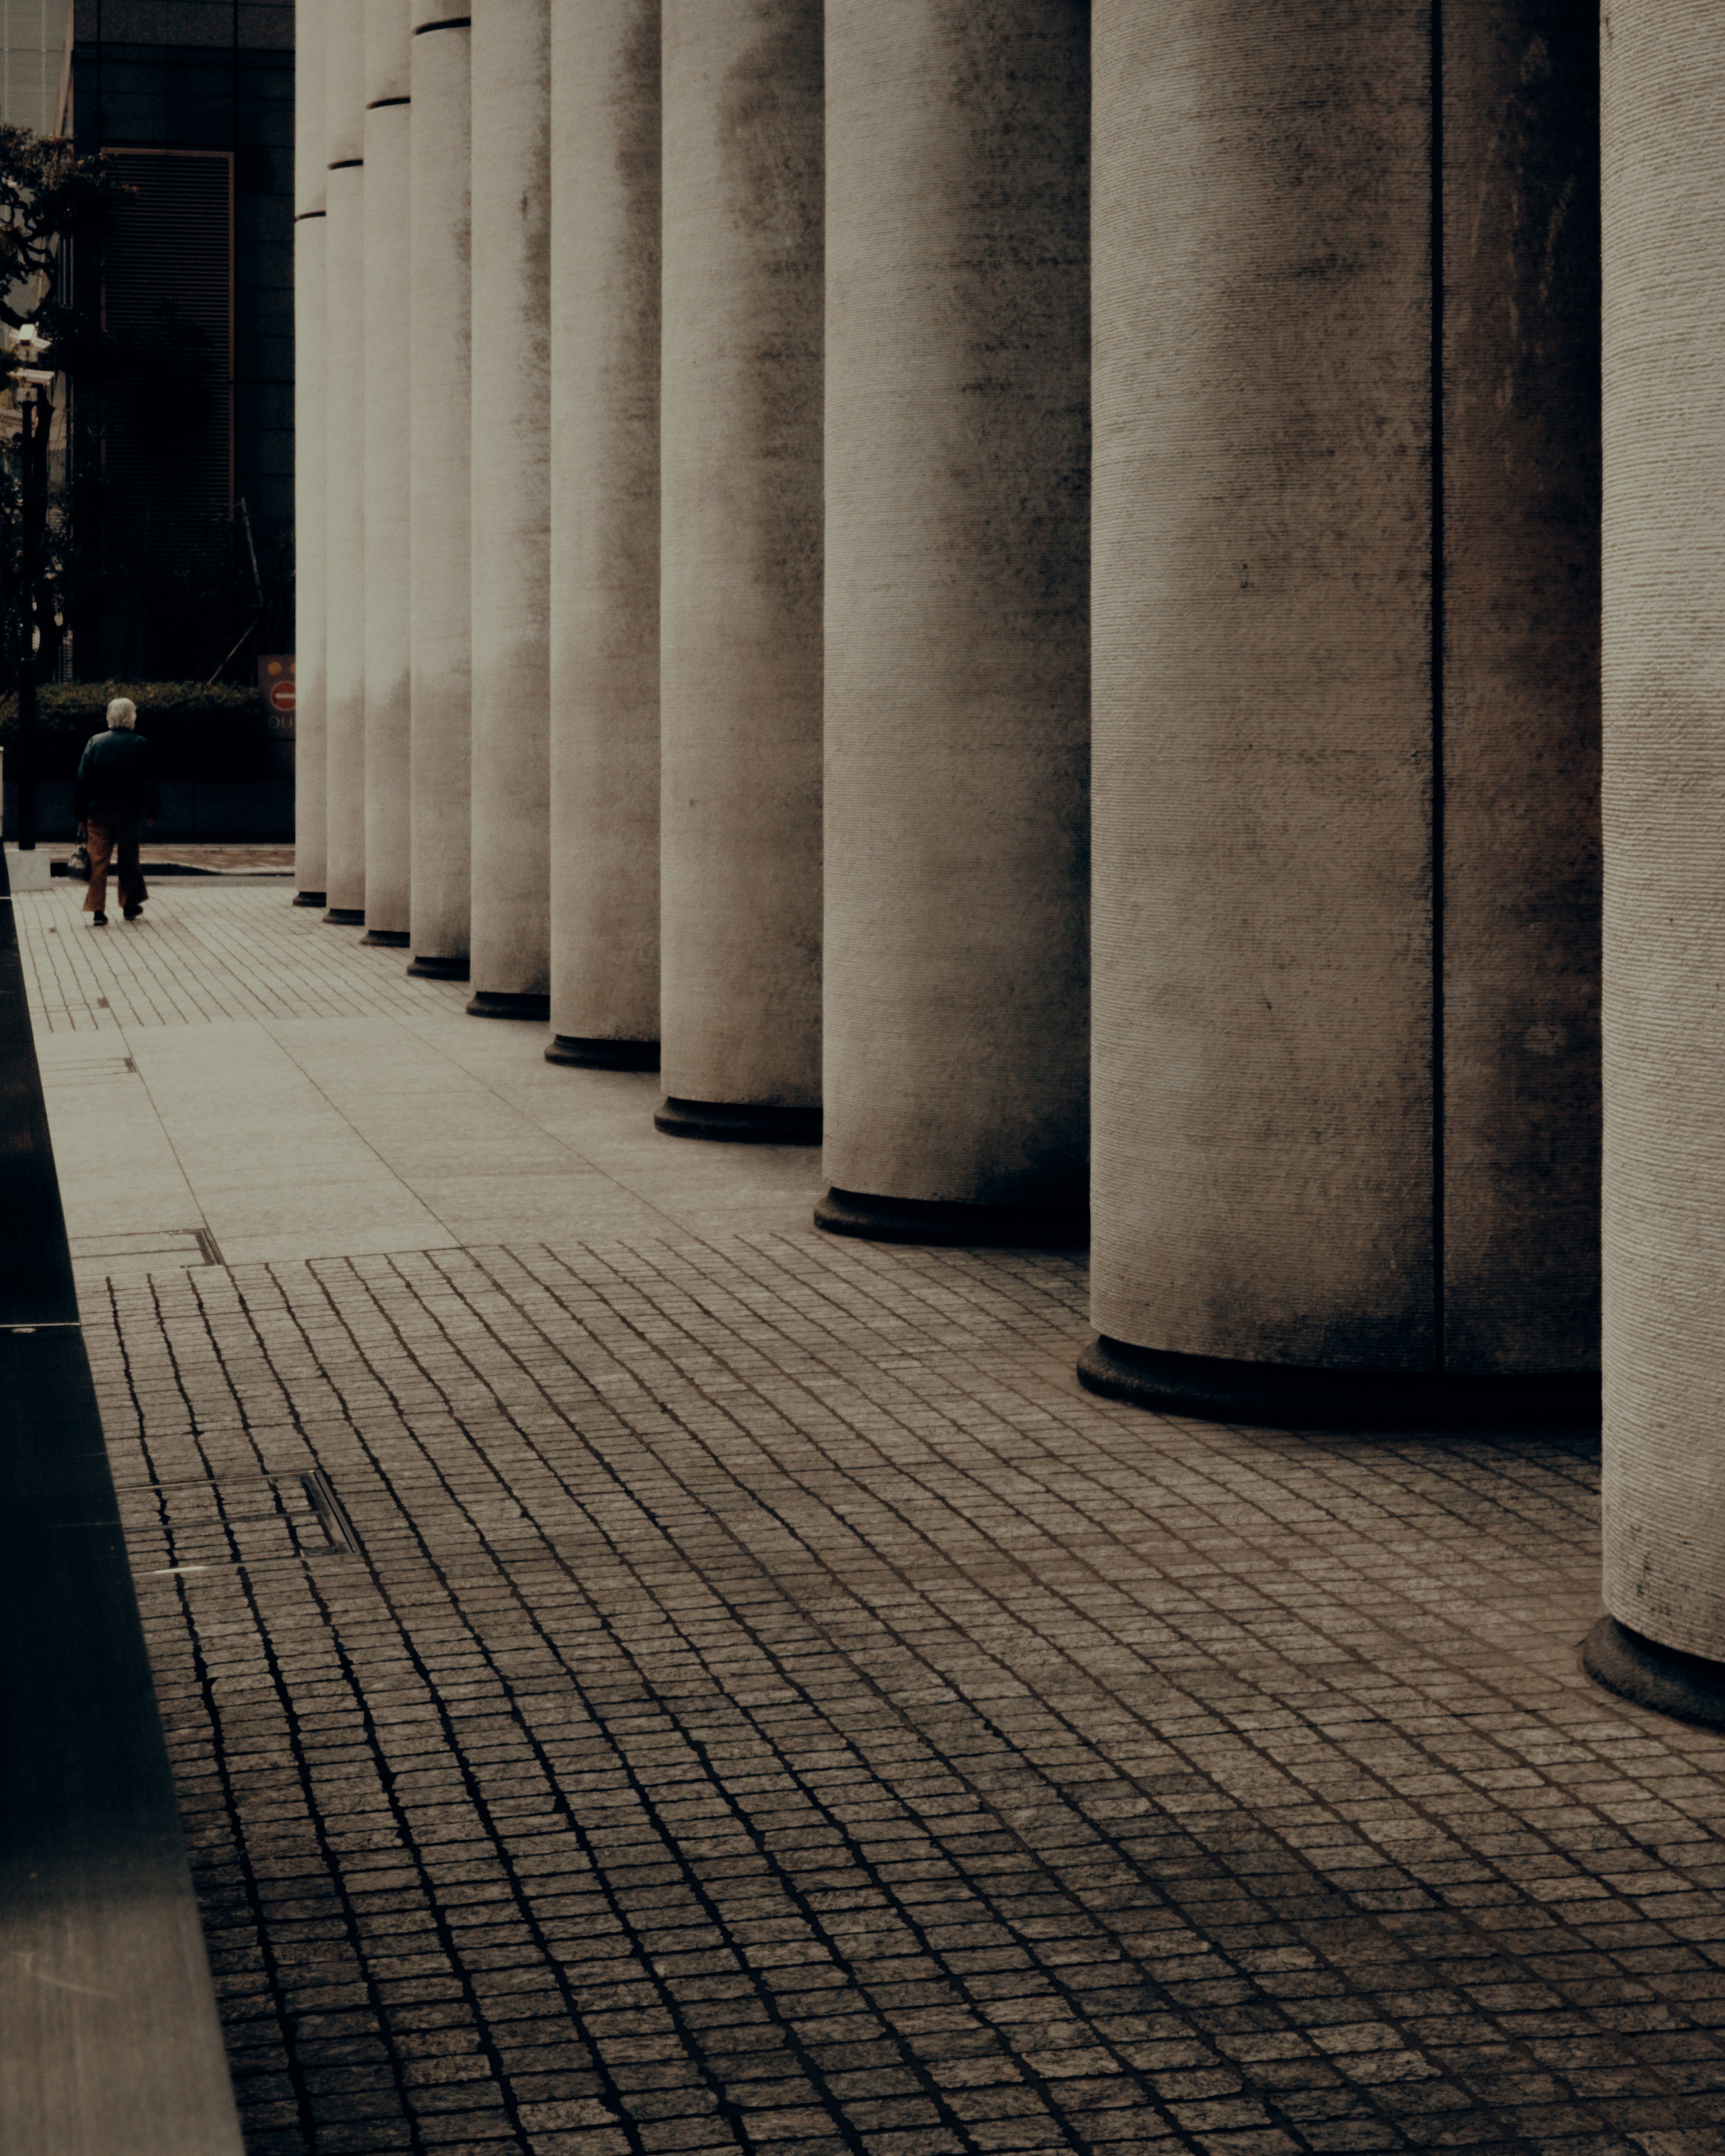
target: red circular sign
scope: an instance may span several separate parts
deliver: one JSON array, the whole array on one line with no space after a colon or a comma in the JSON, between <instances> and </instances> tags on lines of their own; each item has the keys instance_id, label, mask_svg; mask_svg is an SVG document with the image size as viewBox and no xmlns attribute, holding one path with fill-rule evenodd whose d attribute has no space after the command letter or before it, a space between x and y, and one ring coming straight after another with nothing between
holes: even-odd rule
<instances>
[{"instance_id":1,"label":"red circular sign","mask_svg":"<svg viewBox=\"0 0 1725 2156\"><path fill-rule=\"evenodd\" d=\"M290 713L295 710L295 682L290 678L271 684L269 691L269 702L272 709L280 713Z\"/></svg>"}]
</instances>

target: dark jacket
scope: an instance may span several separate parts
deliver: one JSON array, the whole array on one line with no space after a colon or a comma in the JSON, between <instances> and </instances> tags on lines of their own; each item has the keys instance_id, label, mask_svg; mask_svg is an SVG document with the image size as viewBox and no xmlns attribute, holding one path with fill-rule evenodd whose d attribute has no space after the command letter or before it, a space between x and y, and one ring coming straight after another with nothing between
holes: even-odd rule
<instances>
[{"instance_id":1,"label":"dark jacket","mask_svg":"<svg viewBox=\"0 0 1725 2156\"><path fill-rule=\"evenodd\" d=\"M153 756L147 738L132 731L114 730L95 735L85 746L76 775L74 791L74 819L82 824L93 803L108 803L150 819L159 815L159 791L154 774Z\"/></svg>"}]
</instances>

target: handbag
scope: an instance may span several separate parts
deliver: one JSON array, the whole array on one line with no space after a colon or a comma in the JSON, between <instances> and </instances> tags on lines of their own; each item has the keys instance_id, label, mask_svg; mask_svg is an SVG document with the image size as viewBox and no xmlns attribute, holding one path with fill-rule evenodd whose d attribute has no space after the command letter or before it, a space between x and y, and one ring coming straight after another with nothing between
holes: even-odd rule
<instances>
[{"instance_id":1,"label":"handbag","mask_svg":"<svg viewBox=\"0 0 1725 2156\"><path fill-rule=\"evenodd\" d=\"M75 846L67 862L65 874L69 878L88 883L93 872L87 846L81 839Z\"/></svg>"}]
</instances>

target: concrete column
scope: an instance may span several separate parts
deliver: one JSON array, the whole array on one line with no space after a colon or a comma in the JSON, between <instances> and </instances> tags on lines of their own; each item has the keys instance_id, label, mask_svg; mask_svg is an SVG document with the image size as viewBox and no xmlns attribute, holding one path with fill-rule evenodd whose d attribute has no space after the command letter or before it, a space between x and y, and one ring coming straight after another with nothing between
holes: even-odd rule
<instances>
[{"instance_id":1,"label":"concrete column","mask_svg":"<svg viewBox=\"0 0 1725 2156\"><path fill-rule=\"evenodd\" d=\"M360 0L326 0L325 40L327 142L326 245L326 560L327 919L342 926L363 923L366 906L365 793L364 323L365 293L363 149L365 13Z\"/></svg>"},{"instance_id":2,"label":"concrete column","mask_svg":"<svg viewBox=\"0 0 1725 2156\"><path fill-rule=\"evenodd\" d=\"M327 904L326 805L325 542L326 204L327 156L324 132L325 0L300 0L296 14L295 187L295 808L296 906L323 907Z\"/></svg>"},{"instance_id":3,"label":"concrete column","mask_svg":"<svg viewBox=\"0 0 1725 2156\"><path fill-rule=\"evenodd\" d=\"M472 428L470 355L470 28L444 0L413 0L414 33L411 40L411 348L408 368L411 448L411 973L465 980L469 977L470 695L470 464Z\"/></svg>"},{"instance_id":4,"label":"concrete column","mask_svg":"<svg viewBox=\"0 0 1725 2156\"><path fill-rule=\"evenodd\" d=\"M403 393L410 363L409 206L410 203L409 0L365 0L364 229L365 546L365 830L367 942L404 947L409 940L410 631L409 627L409 397Z\"/></svg>"},{"instance_id":5,"label":"concrete column","mask_svg":"<svg viewBox=\"0 0 1725 2156\"><path fill-rule=\"evenodd\" d=\"M1080 1373L1097 1390L1239 1419L1376 1426L1579 1421L1596 1413L1598 980L1596 56L1592 24L1562 0L1292 11L1272 0L1102 0L1095 14L1094 1320L1104 1338Z\"/></svg>"},{"instance_id":6,"label":"concrete column","mask_svg":"<svg viewBox=\"0 0 1725 2156\"><path fill-rule=\"evenodd\" d=\"M660 298L660 13L659 0L568 0L554 12L552 34L551 973L552 1062L649 1070L659 1067L660 633L659 408Z\"/></svg>"},{"instance_id":7,"label":"concrete column","mask_svg":"<svg viewBox=\"0 0 1725 2156\"><path fill-rule=\"evenodd\" d=\"M822 9L819 0L664 0L664 327L661 489L662 1041L666 1101L657 1126L678 1135L814 1142L819 1136L821 839L823 207Z\"/></svg>"},{"instance_id":8,"label":"concrete column","mask_svg":"<svg viewBox=\"0 0 1725 2156\"><path fill-rule=\"evenodd\" d=\"M1078 0L830 0L827 10L824 1126L829 1194L814 1216L829 1230L916 1241L1082 1240L1088 1190L1088 267L1089 4Z\"/></svg>"},{"instance_id":9,"label":"concrete column","mask_svg":"<svg viewBox=\"0 0 1725 2156\"><path fill-rule=\"evenodd\" d=\"M1587 1666L1611 1688L1689 1719L1725 1725L1725 1460L1718 1442L1725 1388L1719 1318L1725 1298L1725 923L1719 886L1725 818L1725 594L1717 565L1725 526L1725 3L1713 0L1615 0L1603 49L1604 712L1604 1599L1609 1613L1588 1641Z\"/></svg>"},{"instance_id":10,"label":"concrete column","mask_svg":"<svg viewBox=\"0 0 1725 2156\"><path fill-rule=\"evenodd\" d=\"M549 0L475 0L472 11L472 311L478 330L472 348L472 777L471 1014L544 1020L549 1006Z\"/></svg>"}]
</instances>

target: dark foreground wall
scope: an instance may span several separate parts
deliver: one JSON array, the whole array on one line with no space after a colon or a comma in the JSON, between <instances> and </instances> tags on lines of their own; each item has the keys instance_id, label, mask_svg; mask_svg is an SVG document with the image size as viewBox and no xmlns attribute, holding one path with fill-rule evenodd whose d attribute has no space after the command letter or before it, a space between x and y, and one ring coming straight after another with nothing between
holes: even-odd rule
<instances>
[{"instance_id":1,"label":"dark foreground wall","mask_svg":"<svg viewBox=\"0 0 1725 2156\"><path fill-rule=\"evenodd\" d=\"M7 1494L0 1529L0 2148L44 2156L239 2156L241 2143L199 1922L77 1306L3 856L0 860L0 1471Z\"/></svg>"}]
</instances>

